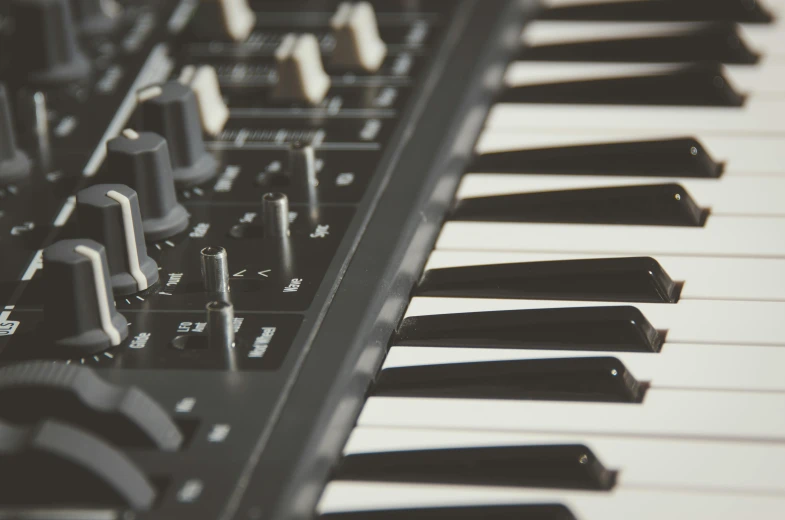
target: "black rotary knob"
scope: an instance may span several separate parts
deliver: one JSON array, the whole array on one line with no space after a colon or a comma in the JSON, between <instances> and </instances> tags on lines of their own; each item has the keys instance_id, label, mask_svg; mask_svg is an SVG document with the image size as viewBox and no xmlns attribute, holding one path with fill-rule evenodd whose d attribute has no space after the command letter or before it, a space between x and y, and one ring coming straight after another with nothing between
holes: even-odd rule
<instances>
[{"instance_id":1,"label":"black rotary knob","mask_svg":"<svg viewBox=\"0 0 785 520\"><path fill-rule=\"evenodd\" d=\"M15 28L12 36L11 45L14 50L11 53L12 65L15 71L25 75L27 80L34 84L50 85L81 80L88 76L91 66L87 58L80 48L78 43L69 0L12 0L10 12Z\"/></svg>"},{"instance_id":2,"label":"black rotary knob","mask_svg":"<svg viewBox=\"0 0 785 520\"><path fill-rule=\"evenodd\" d=\"M86 35L95 36L111 33L116 27L118 22L121 9L115 0L72 0L73 15L78 25L80 31Z\"/></svg>"},{"instance_id":3,"label":"black rotary knob","mask_svg":"<svg viewBox=\"0 0 785 520\"><path fill-rule=\"evenodd\" d=\"M31 165L30 160L26 154L18 148L11 110L11 105L6 87L0 82L0 186L18 181L27 176L30 171Z\"/></svg>"},{"instance_id":4,"label":"black rotary knob","mask_svg":"<svg viewBox=\"0 0 785 520\"><path fill-rule=\"evenodd\" d=\"M134 190L125 185L117 184L100 184L81 190L77 195L76 209L81 235L101 243L105 246L113 293L120 295L127 295L145 290L158 281L158 267L155 261L148 256L142 228L142 221L137 194Z\"/></svg>"},{"instance_id":5,"label":"black rotary knob","mask_svg":"<svg viewBox=\"0 0 785 520\"><path fill-rule=\"evenodd\" d=\"M125 130L120 136L109 141L107 145L107 164L112 180L120 184L125 184L137 192L142 218L142 226L146 240L152 241L166 239L186 229L189 221L189 215L184 207L177 200L168 146L166 140L159 135L148 132L138 133L132 130Z\"/></svg>"},{"instance_id":6,"label":"black rotary knob","mask_svg":"<svg viewBox=\"0 0 785 520\"><path fill-rule=\"evenodd\" d=\"M43 255L44 285L47 289L44 310L45 329L51 336L55 347L60 349L64 355L82 356L91 355L121 343L128 336L128 322L115 308L104 246L90 239L61 240L45 249Z\"/></svg>"},{"instance_id":7,"label":"black rotary knob","mask_svg":"<svg viewBox=\"0 0 785 520\"><path fill-rule=\"evenodd\" d=\"M192 89L174 80L163 84L149 87L139 92L142 127L146 131L157 133L166 139L169 149L175 182L184 186L194 185L208 180L217 173L218 165L217 160L206 150L201 127L201 121L196 96Z\"/></svg>"}]
</instances>

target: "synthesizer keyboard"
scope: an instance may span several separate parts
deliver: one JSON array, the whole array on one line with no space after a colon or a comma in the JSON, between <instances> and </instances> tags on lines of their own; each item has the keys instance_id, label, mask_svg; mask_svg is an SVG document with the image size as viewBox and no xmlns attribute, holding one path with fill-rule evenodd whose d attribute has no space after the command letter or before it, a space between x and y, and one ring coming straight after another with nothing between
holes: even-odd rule
<instances>
[{"instance_id":1,"label":"synthesizer keyboard","mask_svg":"<svg viewBox=\"0 0 785 520\"><path fill-rule=\"evenodd\" d=\"M780 519L785 511L785 481L778 470L785 460L785 224L784 193L785 0L6 0L0 4L0 519L53 520L361 520L425 519L562 520Z\"/></svg>"}]
</instances>

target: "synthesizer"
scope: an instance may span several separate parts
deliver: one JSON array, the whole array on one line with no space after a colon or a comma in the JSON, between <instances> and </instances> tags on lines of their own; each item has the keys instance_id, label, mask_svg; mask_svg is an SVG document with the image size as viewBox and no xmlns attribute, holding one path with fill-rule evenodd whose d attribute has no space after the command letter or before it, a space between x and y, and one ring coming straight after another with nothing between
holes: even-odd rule
<instances>
[{"instance_id":1,"label":"synthesizer","mask_svg":"<svg viewBox=\"0 0 785 520\"><path fill-rule=\"evenodd\" d=\"M785 0L3 0L0 4L0 520L414 520L423 519L562 520L779 520L785 513L785 377L785 173Z\"/></svg>"}]
</instances>

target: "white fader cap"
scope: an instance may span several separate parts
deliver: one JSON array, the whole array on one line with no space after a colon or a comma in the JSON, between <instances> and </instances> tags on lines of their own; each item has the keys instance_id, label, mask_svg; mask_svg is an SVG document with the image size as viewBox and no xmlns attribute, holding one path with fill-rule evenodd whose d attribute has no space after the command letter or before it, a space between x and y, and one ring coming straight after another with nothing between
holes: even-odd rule
<instances>
[{"instance_id":1,"label":"white fader cap","mask_svg":"<svg viewBox=\"0 0 785 520\"><path fill-rule=\"evenodd\" d=\"M249 6L247 0L207 0L210 1L217 1L220 7L223 25L226 33L231 39L237 42L243 42L248 38L256 23L256 15Z\"/></svg>"},{"instance_id":2,"label":"white fader cap","mask_svg":"<svg viewBox=\"0 0 785 520\"><path fill-rule=\"evenodd\" d=\"M178 81L192 89L195 94L199 111L202 129L209 135L215 137L222 131L229 117L229 111L223 99L216 71L211 65L198 66L189 65L183 68Z\"/></svg>"},{"instance_id":3,"label":"white fader cap","mask_svg":"<svg viewBox=\"0 0 785 520\"><path fill-rule=\"evenodd\" d=\"M379 34L375 12L371 4L367 2L362 2L353 4L346 2L340 4L330 23L336 43L330 61L331 65L345 68L375 72L380 68L387 53L387 48Z\"/></svg>"},{"instance_id":4,"label":"white fader cap","mask_svg":"<svg viewBox=\"0 0 785 520\"><path fill-rule=\"evenodd\" d=\"M277 63L278 81L273 93L274 98L281 100L287 100L304 102L312 105L316 105L323 101L330 87L330 79L323 67L318 40L313 34L286 34L275 53L275 58Z\"/></svg>"}]
</instances>

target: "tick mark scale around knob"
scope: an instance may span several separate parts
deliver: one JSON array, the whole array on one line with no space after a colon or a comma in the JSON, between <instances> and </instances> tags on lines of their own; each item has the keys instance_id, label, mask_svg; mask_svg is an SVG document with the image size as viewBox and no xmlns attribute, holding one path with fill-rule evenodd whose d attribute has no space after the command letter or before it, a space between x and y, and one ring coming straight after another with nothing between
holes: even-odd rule
<instances>
[{"instance_id":1,"label":"tick mark scale around knob","mask_svg":"<svg viewBox=\"0 0 785 520\"><path fill-rule=\"evenodd\" d=\"M136 191L141 212L144 235L147 240L152 241L167 239L187 229L190 217L186 209L177 200L167 141L159 135L148 132L139 133L130 129L125 129L120 136L109 141L107 145L107 168L110 178L118 183L127 185Z\"/></svg>"},{"instance_id":2,"label":"tick mark scale around knob","mask_svg":"<svg viewBox=\"0 0 785 520\"><path fill-rule=\"evenodd\" d=\"M61 240L43 251L44 283L48 290L44 306L44 318L47 330L51 334L55 347L61 347L78 355L91 355L121 343L128 336L128 322L115 308L111 290L105 247L91 239Z\"/></svg>"},{"instance_id":3,"label":"tick mark scale around knob","mask_svg":"<svg viewBox=\"0 0 785 520\"><path fill-rule=\"evenodd\" d=\"M76 210L81 233L85 236L103 244L106 248L107 258L114 294L125 295L145 290L158 281L158 267L155 261L148 256L143 234L141 213L136 192L127 186L118 184L101 184L82 190L78 193Z\"/></svg>"},{"instance_id":4,"label":"tick mark scale around knob","mask_svg":"<svg viewBox=\"0 0 785 520\"><path fill-rule=\"evenodd\" d=\"M38 85L55 85L84 79L90 74L91 64L79 46L69 0L12 0L10 7L10 14L15 26L10 46L18 51L11 53L13 69L24 75L29 82Z\"/></svg>"},{"instance_id":5,"label":"tick mark scale around knob","mask_svg":"<svg viewBox=\"0 0 785 520\"><path fill-rule=\"evenodd\" d=\"M206 149L202 133L202 125L196 95L192 89L176 81L171 81L163 84L151 86L138 92L138 96L143 130L156 133L166 139L168 145L174 179L178 185L189 186L201 183L213 177L218 171L218 162Z\"/></svg>"}]
</instances>

